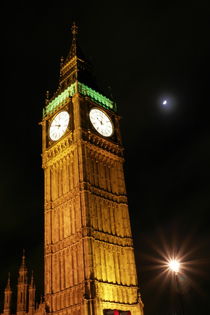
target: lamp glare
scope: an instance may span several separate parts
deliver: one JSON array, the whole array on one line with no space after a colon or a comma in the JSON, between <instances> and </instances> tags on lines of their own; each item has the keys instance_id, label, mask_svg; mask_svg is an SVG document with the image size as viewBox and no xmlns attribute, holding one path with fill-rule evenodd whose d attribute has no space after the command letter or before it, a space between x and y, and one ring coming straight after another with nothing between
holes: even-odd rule
<instances>
[{"instance_id":1,"label":"lamp glare","mask_svg":"<svg viewBox=\"0 0 210 315\"><path fill-rule=\"evenodd\" d=\"M179 261L178 261L174 259L173 259L169 261L168 264L169 269L173 272L178 273L180 269L180 265Z\"/></svg>"}]
</instances>

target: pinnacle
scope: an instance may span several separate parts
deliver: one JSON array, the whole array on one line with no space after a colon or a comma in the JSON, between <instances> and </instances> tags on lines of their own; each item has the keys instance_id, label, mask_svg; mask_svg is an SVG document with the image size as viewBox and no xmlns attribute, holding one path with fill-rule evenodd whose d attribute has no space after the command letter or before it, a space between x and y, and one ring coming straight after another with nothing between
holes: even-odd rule
<instances>
[{"instance_id":1,"label":"pinnacle","mask_svg":"<svg viewBox=\"0 0 210 315\"><path fill-rule=\"evenodd\" d=\"M25 249L23 249L22 262L21 263L20 270L27 270L26 266L25 257Z\"/></svg>"},{"instance_id":2,"label":"pinnacle","mask_svg":"<svg viewBox=\"0 0 210 315\"><path fill-rule=\"evenodd\" d=\"M34 274L32 269L31 279L30 286L32 288L34 288L35 284L34 286Z\"/></svg>"},{"instance_id":3,"label":"pinnacle","mask_svg":"<svg viewBox=\"0 0 210 315\"><path fill-rule=\"evenodd\" d=\"M10 271L8 274L8 279L6 287L6 290L11 290L10 281Z\"/></svg>"},{"instance_id":4,"label":"pinnacle","mask_svg":"<svg viewBox=\"0 0 210 315\"><path fill-rule=\"evenodd\" d=\"M78 27L74 21L71 28L72 36L72 41L69 53L65 61L65 63L72 59L75 56L79 58L84 59L84 55L81 50L78 44L77 36L78 32Z\"/></svg>"},{"instance_id":5,"label":"pinnacle","mask_svg":"<svg viewBox=\"0 0 210 315\"><path fill-rule=\"evenodd\" d=\"M75 22L74 21L71 28L73 36L76 36L78 33L78 28Z\"/></svg>"}]
</instances>

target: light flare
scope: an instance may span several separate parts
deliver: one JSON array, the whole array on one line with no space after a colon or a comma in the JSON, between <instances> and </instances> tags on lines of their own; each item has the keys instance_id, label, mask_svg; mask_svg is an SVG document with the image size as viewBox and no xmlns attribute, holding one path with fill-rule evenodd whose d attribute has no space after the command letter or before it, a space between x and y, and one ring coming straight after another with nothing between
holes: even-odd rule
<instances>
[{"instance_id":1,"label":"light flare","mask_svg":"<svg viewBox=\"0 0 210 315\"><path fill-rule=\"evenodd\" d=\"M176 259L170 259L168 262L168 267L170 271L171 269L171 271L176 273L177 274L180 270L180 262Z\"/></svg>"}]
</instances>

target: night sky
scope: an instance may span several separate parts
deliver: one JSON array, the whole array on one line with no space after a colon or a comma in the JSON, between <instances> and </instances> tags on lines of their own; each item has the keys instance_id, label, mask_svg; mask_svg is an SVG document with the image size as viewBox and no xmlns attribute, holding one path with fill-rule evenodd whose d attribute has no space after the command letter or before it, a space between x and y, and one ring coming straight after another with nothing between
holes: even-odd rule
<instances>
[{"instance_id":1,"label":"night sky","mask_svg":"<svg viewBox=\"0 0 210 315\"><path fill-rule=\"evenodd\" d=\"M83 51L93 64L98 83L106 92L109 98L111 94L118 104L119 113L122 117L121 127L125 149L125 173L139 282L146 315L156 315L169 314L170 303L173 292L172 276L164 272L164 263L169 255L177 254L182 258L184 271L180 277L181 296L186 314L210 314L210 182L210 91L209 87L210 65L210 29L209 25L210 5L193 1L188 5L162 4L153 0L149 2L140 2L106 1L29 1L5 2L2 14L5 18L3 28L2 49L4 56L1 60L3 70L1 88L1 170L0 183L1 191L0 236L1 259L0 264L0 281L1 297L6 283L8 273L10 270L12 286L16 286L18 268L20 264L23 248L25 248L28 268L33 269L39 293L43 291L43 174L41 166L41 127L37 124L41 121L46 89L52 94L58 85L60 56L67 56L71 42L71 23L76 20L79 28L79 41ZM168 99L168 108L161 105L163 99Z\"/></svg>"}]
</instances>

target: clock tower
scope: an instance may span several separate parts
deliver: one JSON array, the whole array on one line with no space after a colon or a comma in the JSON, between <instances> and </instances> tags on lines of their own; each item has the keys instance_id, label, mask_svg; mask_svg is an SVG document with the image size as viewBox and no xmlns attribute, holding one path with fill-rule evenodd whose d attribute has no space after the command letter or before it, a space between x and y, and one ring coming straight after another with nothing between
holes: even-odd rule
<instances>
[{"instance_id":1,"label":"clock tower","mask_svg":"<svg viewBox=\"0 0 210 315\"><path fill-rule=\"evenodd\" d=\"M57 89L52 98L47 97L42 119L42 164L44 171L44 183L45 251L44 255L45 267L45 291L46 311L52 314L67 315L122 315L143 315L143 306L138 287L134 254L123 168L124 161L118 114L116 104L111 100L103 95L97 86L89 65L79 48L77 41L77 26L73 23L72 30L72 44L67 58L61 60L59 84Z\"/></svg>"}]
</instances>

